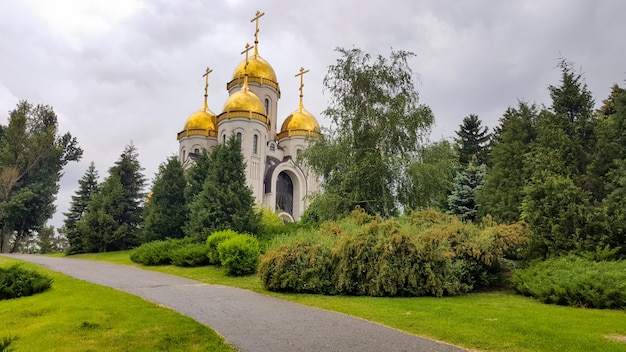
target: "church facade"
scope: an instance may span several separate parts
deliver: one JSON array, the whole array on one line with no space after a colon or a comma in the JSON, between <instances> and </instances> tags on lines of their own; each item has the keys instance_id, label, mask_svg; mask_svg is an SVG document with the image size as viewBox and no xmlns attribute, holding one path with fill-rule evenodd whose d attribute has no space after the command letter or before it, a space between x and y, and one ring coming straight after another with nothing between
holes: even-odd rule
<instances>
[{"instance_id":1,"label":"church facade","mask_svg":"<svg viewBox=\"0 0 626 352\"><path fill-rule=\"evenodd\" d=\"M257 12L252 21L256 21L255 44L251 46L247 45L243 52L245 59L236 66L231 80L226 86L229 96L224 105L221 113L216 115L208 108L207 98L209 67L205 73L205 94L203 107L188 118L183 129L177 136L179 143L179 160L186 169L193 165L195 156L204 149L208 150L234 136L241 142L242 153L246 164L246 176L247 182L258 204L276 211L282 219L289 221L299 221L309 202L307 196L319 191L319 179L310 169L299 162L297 157L300 152L308 147L310 138L321 138L319 125L315 117L303 107L303 75L308 72L302 68L295 76L300 78L300 101L296 110L287 116L278 131L278 102L280 98L280 87L274 70L269 63L260 56L258 49L259 18L265 13Z\"/></svg>"}]
</instances>

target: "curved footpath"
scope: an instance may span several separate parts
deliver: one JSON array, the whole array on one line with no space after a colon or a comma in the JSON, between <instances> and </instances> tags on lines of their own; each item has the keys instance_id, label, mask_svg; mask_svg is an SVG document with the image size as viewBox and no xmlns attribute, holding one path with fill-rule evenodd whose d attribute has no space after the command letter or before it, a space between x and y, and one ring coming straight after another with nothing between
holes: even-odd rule
<instances>
[{"instance_id":1,"label":"curved footpath","mask_svg":"<svg viewBox=\"0 0 626 352\"><path fill-rule=\"evenodd\" d=\"M214 329L240 351L268 352L289 351L357 351L361 352L406 351L456 352L465 350L451 345L423 338L347 315L301 305L245 290L226 286L206 284L183 278L128 266L85 260L10 253L10 257L36 263L70 276L90 282L115 288L168 307Z\"/></svg>"}]
</instances>

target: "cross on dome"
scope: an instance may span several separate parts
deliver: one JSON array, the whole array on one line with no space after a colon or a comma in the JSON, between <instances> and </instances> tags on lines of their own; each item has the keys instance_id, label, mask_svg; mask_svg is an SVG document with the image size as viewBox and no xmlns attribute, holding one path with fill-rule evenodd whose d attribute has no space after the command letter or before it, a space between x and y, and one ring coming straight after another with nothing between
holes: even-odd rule
<instances>
[{"instance_id":1,"label":"cross on dome","mask_svg":"<svg viewBox=\"0 0 626 352\"><path fill-rule=\"evenodd\" d=\"M299 89L300 93L300 101L299 106L301 110L303 107L303 86L304 88L303 80L303 75L309 72L308 68L306 71L303 67L301 67L299 73L294 76L296 77L300 76L300 85Z\"/></svg>"},{"instance_id":2,"label":"cross on dome","mask_svg":"<svg viewBox=\"0 0 626 352\"><path fill-rule=\"evenodd\" d=\"M243 54L245 53L245 65L244 84L242 88L242 89L247 90L248 88L248 59L249 61L248 55L249 51L253 48L249 43L246 43L246 45L245 50L240 53Z\"/></svg>"},{"instance_id":3,"label":"cross on dome","mask_svg":"<svg viewBox=\"0 0 626 352\"><path fill-rule=\"evenodd\" d=\"M204 75L203 73L203 77L205 77L205 87L204 92L205 90L204 99L204 104L203 109L206 110L207 110L208 106L207 102L208 94L208 87L209 83L208 78L209 74L214 70L210 69L207 65Z\"/></svg>"},{"instance_id":4,"label":"cross on dome","mask_svg":"<svg viewBox=\"0 0 626 352\"><path fill-rule=\"evenodd\" d=\"M259 18L263 16L265 13L258 10L257 11L255 15L255 17L249 22L256 22L255 27L256 25L255 35L254 57L258 56L258 43L259 23Z\"/></svg>"}]
</instances>

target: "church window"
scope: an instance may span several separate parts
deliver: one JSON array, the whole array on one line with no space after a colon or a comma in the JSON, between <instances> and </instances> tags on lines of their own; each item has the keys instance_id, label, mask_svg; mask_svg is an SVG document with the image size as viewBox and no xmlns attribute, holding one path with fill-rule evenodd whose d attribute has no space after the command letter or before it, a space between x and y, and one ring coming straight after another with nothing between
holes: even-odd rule
<instances>
[{"instance_id":1,"label":"church window","mask_svg":"<svg viewBox=\"0 0 626 352\"><path fill-rule=\"evenodd\" d=\"M199 154L199 149L197 148L193 150L195 151L194 152L196 155Z\"/></svg>"},{"instance_id":2,"label":"church window","mask_svg":"<svg viewBox=\"0 0 626 352\"><path fill-rule=\"evenodd\" d=\"M268 114L269 116L269 99L266 98L264 101L265 108L267 116Z\"/></svg>"},{"instance_id":3,"label":"church window","mask_svg":"<svg viewBox=\"0 0 626 352\"><path fill-rule=\"evenodd\" d=\"M293 184L292 180L288 174L284 172L280 172L277 179L276 192L276 204L279 209L283 211L288 213L293 216L293 199L294 193Z\"/></svg>"},{"instance_id":4,"label":"church window","mask_svg":"<svg viewBox=\"0 0 626 352\"><path fill-rule=\"evenodd\" d=\"M186 153L184 149L182 152L182 157L183 163L185 161Z\"/></svg>"},{"instance_id":5,"label":"church window","mask_svg":"<svg viewBox=\"0 0 626 352\"><path fill-rule=\"evenodd\" d=\"M275 151L275 145L274 143L270 143L269 147L270 151Z\"/></svg>"},{"instance_id":6,"label":"church window","mask_svg":"<svg viewBox=\"0 0 626 352\"><path fill-rule=\"evenodd\" d=\"M224 133L222 138L223 140L224 145L226 142L226 136Z\"/></svg>"},{"instance_id":7,"label":"church window","mask_svg":"<svg viewBox=\"0 0 626 352\"><path fill-rule=\"evenodd\" d=\"M236 138L238 142L241 142L242 140L242 133L238 132L236 135Z\"/></svg>"},{"instance_id":8,"label":"church window","mask_svg":"<svg viewBox=\"0 0 626 352\"><path fill-rule=\"evenodd\" d=\"M258 135L255 134L253 138L253 154L257 154L258 150L257 152L258 146L257 148L258 142Z\"/></svg>"}]
</instances>

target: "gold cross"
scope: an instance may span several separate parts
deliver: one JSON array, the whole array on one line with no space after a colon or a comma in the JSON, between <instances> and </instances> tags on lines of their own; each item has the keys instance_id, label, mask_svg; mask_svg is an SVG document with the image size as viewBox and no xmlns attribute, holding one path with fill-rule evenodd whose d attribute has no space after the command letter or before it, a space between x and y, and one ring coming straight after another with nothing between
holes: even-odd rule
<instances>
[{"instance_id":1,"label":"gold cross","mask_svg":"<svg viewBox=\"0 0 626 352\"><path fill-rule=\"evenodd\" d=\"M204 72L203 77L205 77L205 99L208 95L208 85L209 85L208 81L208 77L209 75L213 70L208 67L206 67L205 74Z\"/></svg>"},{"instance_id":2,"label":"gold cross","mask_svg":"<svg viewBox=\"0 0 626 352\"><path fill-rule=\"evenodd\" d=\"M250 22L256 21L255 40L255 50L254 55L257 56L258 56L258 43L259 23L259 18L263 16L265 14L263 11L263 13L258 10L257 11L255 15L255 16Z\"/></svg>"},{"instance_id":3,"label":"gold cross","mask_svg":"<svg viewBox=\"0 0 626 352\"><path fill-rule=\"evenodd\" d=\"M304 87L303 80L303 75L309 72L309 70L305 70L302 66L299 73L294 76L296 77L300 76L300 89L299 87L300 92L300 96L302 99L303 93L303 85Z\"/></svg>"},{"instance_id":4,"label":"gold cross","mask_svg":"<svg viewBox=\"0 0 626 352\"><path fill-rule=\"evenodd\" d=\"M249 43L246 43L246 45L245 50L240 53L243 54L245 53L246 57L245 62L245 67L244 86L241 88L247 89L248 85L248 53L252 48Z\"/></svg>"}]
</instances>

